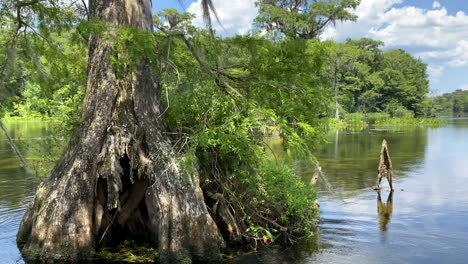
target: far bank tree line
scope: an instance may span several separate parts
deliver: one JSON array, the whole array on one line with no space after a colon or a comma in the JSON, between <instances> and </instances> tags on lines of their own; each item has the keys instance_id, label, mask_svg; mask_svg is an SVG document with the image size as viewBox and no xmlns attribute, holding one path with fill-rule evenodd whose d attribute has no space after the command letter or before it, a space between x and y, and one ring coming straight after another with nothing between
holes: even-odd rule
<instances>
[{"instance_id":1,"label":"far bank tree line","mask_svg":"<svg viewBox=\"0 0 468 264\"><path fill-rule=\"evenodd\" d=\"M433 106L434 110L438 113L444 114L453 113L455 114L468 113L468 90L463 90L459 89L451 93L446 93L442 95L433 98Z\"/></svg>"},{"instance_id":2,"label":"far bank tree line","mask_svg":"<svg viewBox=\"0 0 468 264\"><path fill-rule=\"evenodd\" d=\"M382 50L383 42L365 38L357 40L348 39L345 43L329 42L330 50L328 63L326 71L330 77L334 95L338 103L338 111L335 106L335 117L340 110L349 113L360 112L364 113L375 112L386 112L393 116L404 116L407 111L417 116L424 116L429 114L431 110L431 102L428 97L429 85L427 71L427 65L423 62L401 49Z\"/></svg>"}]
</instances>

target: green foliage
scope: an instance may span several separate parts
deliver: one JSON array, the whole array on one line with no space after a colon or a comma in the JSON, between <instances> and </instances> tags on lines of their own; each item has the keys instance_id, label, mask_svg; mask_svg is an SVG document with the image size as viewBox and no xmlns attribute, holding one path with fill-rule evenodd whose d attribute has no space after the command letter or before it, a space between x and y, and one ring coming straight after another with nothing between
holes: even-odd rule
<instances>
[{"instance_id":1,"label":"green foliage","mask_svg":"<svg viewBox=\"0 0 468 264\"><path fill-rule=\"evenodd\" d=\"M259 9L259 13L255 21L256 25L259 29L263 29L270 33L277 34L283 34L288 37L292 38L313 39L317 38L327 25L341 21L353 21L357 19L356 15L352 14L349 10L357 7L360 2L359 0L339 0L323 1L283 0L267 1L261 0L256 3Z\"/></svg>"},{"instance_id":2,"label":"green foliage","mask_svg":"<svg viewBox=\"0 0 468 264\"><path fill-rule=\"evenodd\" d=\"M414 116L414 112L412 111L407 110L401 103L395 100L392 100L386 105L385 112L389 113L391 117L404 118L413 118Z\"/></svg>"},{"instance_id":3,"label":"green foliage","mask_svg":"<svg viewBox=\"0 0 468 264\"><path fill-rule=\"evenodd\" d=\"M437 97L432 98L432 109L434 113L458 113L456 114L463 113L468 113L468 91L464 90L457 90L451 93L446 93L440 96L435 96Z\"/></svg>"},{"instance_id":4,"label":"green foliage","mask_svg":"<svg viewBox=\"0 0 468 264\"><path fill-rule=\"evenodd\" d=\"M315 191L303 184L301 180L288 166L272 162L264 150L268 147L264 141L270 128L275 127L283 140L285 149L292 159L312 159L312 150L323 140L324 130L318 116L328 110L329 100L326 78L321 74L325 66L328 49L326 45L315 40L291 39L276 41L257 36L239 36L225 39L213 37L209 32L196 29L190 24L191 14L179 14L174 10L166 10L153 20L160 30L154 33L145 32L125 27L115 28L98 21L86 21L78 24L77 28L62 33L50 32L50 43L44 43L34 36L25 47L36 52L23 54L19 59L24 62L24 73L27 80L18 90L18 95L12 99L12 114L24 117L52 117L72 127L79 120L81 103L84 95L86 52L82 38L87 38L92 34L114 42L111 58L112 66L116 73L123 76L144 58L151 66L161 81L163 108L166 123L170 130L178 151L184 158L183 166L188 169L198 161L203 181L203 189L209 198L221 192L234 216L242 239L250 226L259 226L277 236L283 236L289 240L308 233L318 211L310 206L315 200Z\"/></svg>"},{"instance_id":5,"label":"green foliage","mask_svg":"<svg viewBox=\"0 0 468 264\"><path fill-rule=\"evenodd\" d=\"M327 109L327 96L324 79L319 74L324 62L323 47L319 42L291 41L276 43L261 38L241 37L232 38L222 42L211 39L202 33L191 41L204 48L203 64L218 63L216 75L214 77L210 69L201 69L197 59L185 48L182 41L171 40L172 48L177 52L171 52L170 62L176 67L178 75L169 75L166 70L165 86L168 94L165 102L168 107L166 114L167 123L175 130L186 133L188 128L193 131L201 131L202 134L194 133L193 141L205 146L217 145L220 141L231 144L225 148L235 147L240 148L243 142L252 137L249 141L256 143L262 131L271 126L279 127L283 136L290 145L304 148L313 144L320 133L312 128L319 122L317 115ZM299 136L303 143L294 142ZM292 127L288 118L295 120ZM221 138L214 138L215 134Z\"/></svg>"},{"instance_id":6,"label":"green foliage","mask_svg":"<svg viewBox=\"0 0 468 264\"><path fill-rule=\"evenodd\" d=\"M18 41L18 55L15 60L19 66L17 70L23 79L13 90L12 94L4 102L4 106L11 115L27 119L44 118L52 118L63 122L63 128L68 134L79 121L86 83L86 66L87 62L86 47L83 42L75 42L72 37L77 31L72 31L59 33L50 33L48 42L34 35L30 35L27 40Z\"/></svg>"},{"instance_id":7,"label":"green foliage","mask_svg":"<svg viewBox=\"0 0 468 264\"><path fill-rule=\"evenodd\" d=\"M26 80L30 80L30 74L34 73L38 76L45 76L40 66L42 62L38 54L46 51L45 46L51 47L56 45L52 39L54 34L58 34L69 31L82 16L81 8L75 9L75 5L56 0L40 1L22 1L4 0L0 5L0 109L0 113L10 110L13 104L12 96L19 95L24 88ZM35 66L33 71L31 66ZM49 51L54 50L54 48L48 50ZM41 78L44 80L49 78Z\"/></svg>"},{"instance_id":8,"label":"green foliage","mask_svg":"<svg viewBox=\"0 0 468 264\"><path fill-rule=\"evenodd\" d=\"M207 195L210 204L217 204L213 210L223 216L225 224L238 227L239 235L231 233L233 241L245 238L258 239L270 232L272 236L283 236L287 240L308 233L318 212L310 206L315 200L315 191L306 186L288 166L272 162L266 152L265 138L272 127L278 130L283 140L286 151L292 159L312 157L312 150L323 140L324 130L320 125L319 114L327 111L329 103L326 79L320 74L325 66L327 47L322 42L291 39L276 42L260 36L239 36L221 39L211 36L209 32L197 30L183 20L192 18L187 15L178 15L171 10L161 13L161 18L154 19L162 30L155 35L159 54L163 54L156 69L162 77L164 110L166 123L173 133L178 149L188 154L190 160L198 159L202 180L202 188ZM229 218L227 210L232 214L234 219ZM252 235L261 229L257 237ZM163 22L172 19L172 24ZM190 32L190 37L186 35L182 32Z\"/></svg>"},{"instance_id":9,"label":"green foliage","mask_svg":"<svg viewBox=\"0 0 468 264\"><path fill-rule=\"evenodd\" d=\"M328 118L326 119L325 119L327 124L326 128L328 131L345 130L346 130L347 126L344 120L340 119L332 118Z\"/></svg>"},{"instance_id":10,"label":"green foliage","mask_svg":"<svg viewBox=\"0 0 468 264\"><path fill-rule=\"evenodd\" d=\"M447 125L447 121L443 119L431 118L411 118L405 117L403 118L387 118L376 120L375 125L377 127L384 127L394 129L410 128L419 127L439 127Z\"/></svg>"},{"instance_id":11,"label":"green foliage","mask_svg":"<svg viewBox=\"0 0 468 264\"><path fill-rule=\"evenodd\" d=\"M300 216L304 222L309 223L314 220L313 210L309 210L316 198L316 193L299 180L297 175L295 175L289 167L285 165L279 165L272 162L264 162L259 169L259 175L262 180L259 185L259 189L267 199L275 204L280 208L287 208L287 211L283 212L282 217L295 217Z\"/></svg>"},{"instance_id":12,"label":"green foliage","mask_svg":"<svg viewBox=\"0 0 468 264\"><path fill-rule=\"evenodd\" d=\"M345 124L346 122L346 129L348 130L355 131L359 131L364 129L368 127L368 124L365 115L362 113L357 112L357 113L346 114L344 118Z\"/></svg>"},{"instance_id":13,"label":"green foliage","mask_svg":"<svg viewBox=\"0 0 468 264\"><path fill-rule=\"evenodd\" d=\"M343 109L347 112L375 112L386 111L392 115L398 108L400 113L405 108L417 116L426 115L430 110L430 102L427 96L429 90L426 70L427 65L402 50L388 50L384 52L380 50L381 42L364 38L359 40L348 39L345 43L336 43L330 42L329 63L326 73L331 83L331 89Z\"/></svg>"},{"instance_id":14,"label":"green foliage","mask_svg":"<svg viewBox=\"0 0 468 264\"><path fill-rule=\"evenodd\" d=\"M369 125L373 125L378 120L390 118L390 115L386 112L372 112L374 113L369 113L367 114L367 118Z\"/></svg>"},{"instance_id":15,"label":"green foliage","mask_svg":"<svg viewBox=\"0 0 468 264\"><path fill-rule=\"evenodd\" d=\"M350 113L386 110L389 114L409 119L409 112L420 115L427 106L427 88L426 65L400 50L380 51L381 42L368 39L350 40L343 44L318 41L317 37L328 23L357 19L348 9L357 7L359 0L322 1L258 1L260 13L256 21L258 27L277 35L275 39L258 35L223 38L215 37L208 31L199 30L191 24L192 14L180 14L174 9L165 10L152 19L158 31L152 33L125 27L114 27L99 21L88 20L77 23L78 14L49 5L52 1L39 1L24 8L35 14L27 21L36 23L39 34L25 30L26 38L15 41L18 67L9 72L7 81L14 95L3 101L5 107L15 115L26 117L53 117L66 124L67 132L78 122L86 84L86 41L91 34L112 41L113 45L109 56L115 73L119 76L127 76L141 60L148 62L160 82L163 116L175 143L175 148L184 159L183 168L188 170L193 163L198 163L206 200L222 226L235 226L237 230L231 234L233 240L285 237L285 241L291 242L299 236L309 235L318 211L312 205L316 198L315 190L304 184L288 164L281 164L267 156L268 145L264 142L271 128L275 128L281 138L285 152L291 160L314 160L312 152L324 139L326 120L318 117L330 112L330 106L335 96L340 108ZM343 121L347 129L362 129L368 125L366 113L345 114ZM0 16L7 16L15 9L9 0ZM15 17L9 16L9 33L14 29ZM9 62L9 56L2 54L1 62ZM5 35L0 39L1 43L11 43ZM376 116L376 125L383 116Z\"/></svg>"},{"instance_id":16,"label":"green foliage","mask_svg":"<svg viewBox=\"0 0 468 264\"><path fill-rule=\"evenodd\" d=\"M370 127L377 128L394 129L398 130L405 129L411 129L417 127L441 127L447 125L447 121L442 119L432 118L415 118L413 112L405 109L399 104L396 104L397 109L393 112L393 116L386 112L363 113L359 112L353 113L345 113L343 119L328 119L328 130L333 131L337 130L360 131Z\"/></svg>"},{"instance_id":17,"label":"green foliage","mask_svg":"<svg viewBox=\"0 0 468 264\"><path fill-rule=\"evenodd\" d=\"M404 51L399 49L400 50L390 50L384 53L384 58L383 65L387 71L397 75L398 77L390 79L384 78L385 81L394 87L393 89L384 88L382 92L383 95L388 95L392 94L393 98L399 101L406 109L413 111L415 115L420 116L425 114L425 110L422 104L427 96L429 89L426 70L428 66L418 59L413 58L411 55Z\"/></svg>"}]
</instances>

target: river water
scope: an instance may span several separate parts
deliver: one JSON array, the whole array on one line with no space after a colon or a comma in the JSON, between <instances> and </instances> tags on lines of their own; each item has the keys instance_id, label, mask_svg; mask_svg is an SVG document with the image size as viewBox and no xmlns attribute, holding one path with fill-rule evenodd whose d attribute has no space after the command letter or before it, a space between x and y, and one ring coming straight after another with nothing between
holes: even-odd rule
<instances>
[{"instance_id":1,"label":"river water","mask_svg":"<svg viewBox=\"0 0 468 264\"><path fill-rule=\"evenodd\" d=\"M23 262L16 245L16 234L23 215L28 204L32 200L36 187L41 181L40 177L37 177L35 172L28 173L22 168L21 164L8 143L4 134L0 131L0 264L19 263ZM11 137L24 156L31 161L33 169L38 155L47 155L50 145L47 137L50 133L49 127L46 123L38 122L15 122L15 123L5 123Z\"/></svg>"},{"instance_id":2,"label":"river water","mask_svg":"<svg viewBox=\"0 0 468 264\"><path fill-rule=\"evenodd\" d=\"M330 143L316 153L326 180L318 181L321 188L319 199L322 214L315 241L309 245L298 248L282 250L274 249L264 250L238 258L234 263L361 263L467 263L468 255L468 119L449 119L449 125L441 128L397 131L379 131L373 130L356 133L339 132L329 136ZM14 240L23 213L40 179L32 175L27 175L21 167L2 134L0 137L0 263L23 263ZM15 123L6 124L25 156L41 155L48 146L45 137L50 133L47 127L39 124ZM390 154L393 162L395 191L391 195L385 178L380 195L372 189L376 182L376 174L381 143L384 138L388 141ZM311 176L313 169L299 162L295 165L305 179Z\"/></svg>"}]
</instances>

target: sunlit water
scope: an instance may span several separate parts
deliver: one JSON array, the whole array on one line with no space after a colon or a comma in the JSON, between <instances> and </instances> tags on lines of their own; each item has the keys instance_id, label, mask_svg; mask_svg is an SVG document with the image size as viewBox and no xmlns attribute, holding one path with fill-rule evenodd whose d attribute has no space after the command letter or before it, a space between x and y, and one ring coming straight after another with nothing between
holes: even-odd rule
<instances>
[{"instance_id":1,"label":"sunlit water","mask_svg":"<svg viewBox=\"0 0 468 264\"><path fill-rule=\"evenodd\" d=\"M317 155L330 188L325 188L326 184L318 183L323 188L319 198L322 214L316 241L306 250L296 248L288 250L264 250L238 258L234 263L445 263L467 263L468 253L468 119L452 119L447 127L432 129L415 129L403 132L367 131L359 133L341 133L330 135L329 142ZM31 200L39 179L33 175L27 176L11 150L4 137L0 134L0 263L22 263L15 241L16 233L27 203ZM37 149L47 150L47 141L43 139L49 134L47 127L37 124L15 123L7 126L25 156L37 156ZM395 190L391 198L385 179L380 199L372 187L376 184L377 167L381 141L387 139L394 168L394 182ZM295 165L307 181L314 169L299 162Z\"/></svg>"},{"instance_id":2,"label":"sunlit water","mask_svg":"<svg viewBox=\"0 0 468 264\"><path fill-rule=\"evenodd\" d=\"M323 167L333 186L339 190L344 190L342 199L336 195L324 195L321 199L323 222L321 236L322 243L333 246L312 256L303 262L326 262L333 258L333 263L466 263L468 248L468 120L455 120L446 128L420 130L398 133L365 133L339 136L337 152L327 150L319 156L323 161ZM378 212L378 195L368 188L375 184L377 155L379 151L379 143L384 137L388 140L395 171L395 187L392 204L383 209L392 210L386 215ZM382 192L382 203L386 203L390 192Z\"/></svg>"},{"instance_id":3,"label":"sunlit water","mask_svg":"<svg viewBox=\"0 0 468 264\"><path fill-rule=\"evenodd\" d=\"M319 198L322 213L316 243L310 250L267 250L241 258L237 263L437 263L468 263L468 119L451 119L447 127L432 129L416 129L399 132L381 131L368 131L357 133L340 132L329 136L330 144L325 146L317 155L325 175L331 186L331 190L321 183L322 191ZM377 192L372 189L376 184L378 161L381 143L384 138L388 141L390 154L393 162L395 190L391 198L387 182L384 178L380 200ZM299 170L305 178L312 176L313 168L299 164Z\"/></svg>"}]
</instances>

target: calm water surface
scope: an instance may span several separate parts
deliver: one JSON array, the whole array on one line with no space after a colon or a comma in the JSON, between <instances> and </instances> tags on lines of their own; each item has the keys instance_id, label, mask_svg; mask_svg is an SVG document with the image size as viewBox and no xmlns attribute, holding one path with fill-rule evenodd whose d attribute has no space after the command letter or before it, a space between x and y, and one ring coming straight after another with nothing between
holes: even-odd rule
<instances>
[{"instance_id":1,"label":"calm water surface","mask_svg":"<svg viewBox=\"0 0 468 264\"><path fill-rule=\"evenodd\" d=\"M320 183L322 190L319 200L322 212L316 241L306 249L265 250L239 258L235 263L447 263L467 263L468 255L468 119L451 119L448 127L433 129L417 129L401 132L369 131L349 134L342 132L330 136L330 142L317 155L329 184ZM25 174L3 136L0 134L0 263L22 263L15 241L16 232L27 204L31 199L39 179ZM25 155L31 157L38 154L37 150L47 151L47 141L43 138L50 133L46 125L15 123L7 125L12 135ZM385 138L388 142L394 168L394 193L390 196L386 180L380 196L371 188L375 185L380 143ZM299 162L295 165L306 180L311 174L314 168Z\"/></svg>"},{"instance_id":2,"label":"calm water surface","mask_svg":"<svg viewBox=\"0 0 468 264\"><path fill-rule=\"evenodd\" d=\"M33 197L36 187L40 181L40 178L35 176L35 173L27 174L21 165L8 143L3 133L0 130L0 263L23 263L16 245L16 234L20 222L27 206ZM47 137L50 133L48 125L40 122L15 122L15 123L5 123L10 135L24 156L31 161L31 166L34 167L34 160L39 155L46 155L49 146Z\"/></svg>"},{"instance_id":3,"label":"calm water surface","mask_svg":"<svg viewBox=\"0 0 468 264\"><path fill-rule=\"evenodd\" d=\"M322 212L316 244L308 250L271 250L245 256L238 263L424 263L468 263L468 119L451 119L447 127L432 129L417 129L401 132L369 131L354 133L341 132L330 136L330 144L324 147L317 156L331 188L323 184L319 200ZM384 138L387 139L394 168L394 182L395 190L391 197L386 179L380 197L372 188L376 183L377 169L381 143ZM304 177L310 177L314 168L298 163L298 168Z\"/></svg>"}]
</instances>

